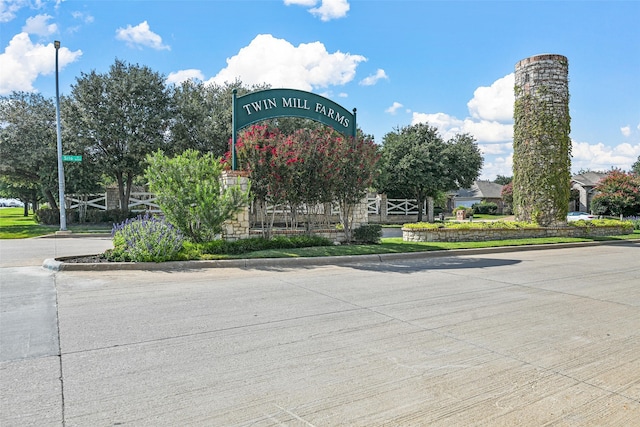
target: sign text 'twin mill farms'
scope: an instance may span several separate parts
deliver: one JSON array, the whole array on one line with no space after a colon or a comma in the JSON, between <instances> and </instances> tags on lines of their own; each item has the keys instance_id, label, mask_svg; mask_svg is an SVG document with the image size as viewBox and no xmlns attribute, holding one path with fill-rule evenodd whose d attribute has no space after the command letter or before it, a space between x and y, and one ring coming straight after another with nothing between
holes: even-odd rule
<instances>
[{"instance_id":1,"label":"sign text 'twin mill farms'","mask_svg":"<svg viewBox=\"0 0 640 427\"><path fill-rule=\"evenodd\" d=\"M260 99L240 106L245 111L248 116L255 112L260 112L265 110L282 108L283 109L298 109L310 111L313 109L313 112L324 115L328 118L333 120L341 125L345 128L349 128L350 124L350 119L331 108L326 106L319 102L309 104L308 99L288 97L290 98L281 97L283 98L271 97L273 98Z\"/></svg>"}]
</instances>

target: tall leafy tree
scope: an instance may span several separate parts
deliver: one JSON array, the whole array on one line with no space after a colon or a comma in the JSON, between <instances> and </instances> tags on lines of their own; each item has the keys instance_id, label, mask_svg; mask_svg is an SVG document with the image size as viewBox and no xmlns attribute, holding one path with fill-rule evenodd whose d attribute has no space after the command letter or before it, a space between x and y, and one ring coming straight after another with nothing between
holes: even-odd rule
<instances>
[{"instance_id":1,"label":"tall leafy tree","mask_svg":"<svg viewBox=\"0 0 640 427\"><path fill-rule=\"evenodd\" d=\"M356 140L326 128L297 129L288 135L264 125L258 125L250 128L241 135L238 146L239 161L242 168L247 171L252 182L252 191L256 200L264 209L267 201L276 204L287 204L292 213L302 205L306 205L308 210L307 222L310 228L314 215L309 210L318 204L336 202L340 205L341 220L347 240L350 240L353 222L354 206L362 201L377 172L378 148L372 140L361 136ZM265 236L269 236L269 228L274 221L262 218L263 230L267 230Z\"/></svg>"},{"instance_id":2,"label":"tall leafy tree","mask_svg":"<svg viewBox=\"0 0 640 427\"><path fill-rule=\"evenodd\" d=\"M608 214L628 216L640 214L640 176L632 173L626 173L620 170L612 170L607 176L600 180L595 188L599 192L593 198L591 204L591 210L598 215Z\"/></svg>"},{"instance_id":3,"label":"tall leafy tree","mask_svg":"<svg viewBox=\"0 0 640 427\"><path fill-rule=\"evenodd\" d=\"M14 92L8 96L0 98L0 175L8 182L8 186L21 194L16 194L22 199L27 194L33 194L32 189L38 189L54 209L58 207L55 195L58 187L57 174L57 156L56 117L55 106L52 100L44 97L40 94L23 92ZM26 203L33 200L22 200Z\"/></svg>"},{"instance_id":4,"label":"tall leafy tree","mask_svg":"<svg viewBox=\"0 0 640 427\"><path fill-rule=\"evenodd\" d=\"M331 183L331 199L337 202L340 208L340 218L347 242L351 240L353 233L354 208L366 195L367 190L371 187L378 173L378 164L380 157L379 148L370 136L361 135L357 138L338 136L334 139L331 154L325 167L331 175L326 177L327 181Z\"/></svg>"},{"instance_id":5,"label":"tall leafy tree","mask_svg":"<svg viewBox=\"0 0 640 427\"><path fill-rule=\"evenodd\" d=\"M67 103L64 120L69 132L70 138L74 139L78 147L83 147L85 156L95 163L104 174L113 178L117 183L121 210L128 211L128 204L134 180L144 172L146 155L161 149L170 150L168 135L170 110L170 94L164 83L164 77L145 66L134 65L116 60L107 73L101 74L96 72L82 73L73 86Z\"/></svg>"},{"instance_id":6,"label":"tall leafy tree","mask_svg":"<svg viewBox=\"0 0 640 427\"><path fill-rule=\"evenodd\" d=\"M639 176L640 176L640 156L638 156L638 158L636 162L632 165L632 172Z\"/></svg>"},{"instance_id":7,"label":"tall leafy tree","mask_svg":"<svg viewBox=\"0 0 640 427\"><path fill-rule=\"evenodd\" d=\"M218 158L222 156L230 149L229 145L232 134L232 96L233 90L237 90L237 96L241 96L251 91L266 89L266 86L260 86L244 87L239 80L221 85L189 80L177 86L172 87L173 115L171 122L171 137L175 152L181 152L188 149L193 149L203 153L211 153Z\"/></svg>"},{"instance_id":8,"label":"tall leafy tree","mask_svg":"<svg viewBox=\"0 0 640 427\"><path fill-rule=\"evenodd\" d=\"M379 190L417 199L418 205L422 206L427 198L432 200L441 192L461 187L470 187L479 174L484 160L474 138L467 134L459 134L445 142L435 127L421 123L415 125L403 127L384 136L378 184ZM418 221L422 221L423 216L421 208L418 214ZM429 220L433 222L433 215L429 215Z\"/></svg>"}]
</instances>

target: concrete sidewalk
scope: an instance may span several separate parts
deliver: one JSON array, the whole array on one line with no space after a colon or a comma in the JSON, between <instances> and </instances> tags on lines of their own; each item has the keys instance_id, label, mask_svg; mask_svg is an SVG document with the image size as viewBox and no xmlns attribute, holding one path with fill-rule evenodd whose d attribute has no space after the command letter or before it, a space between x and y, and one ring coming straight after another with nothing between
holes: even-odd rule
<instances>
[{"instance_id":1,"label":"concrete sidewalk","mask_svg":"<svg viewBox=\"0 0 640 427\"><path fill-rule=\"evenodd\" d=\"M240 268L195 269L166 271L51 271L35 266L4 266L0 269L2 289L0 387L0 425L90 426L109 425L295 426L552 425L580 426L637 425L640 407L640 244L625 243L590 247L369 261L363 257L343 265L287 266L274 262ZM29 326L27 334L5 329L7 314Z\"/></svg>"}]
</instances>

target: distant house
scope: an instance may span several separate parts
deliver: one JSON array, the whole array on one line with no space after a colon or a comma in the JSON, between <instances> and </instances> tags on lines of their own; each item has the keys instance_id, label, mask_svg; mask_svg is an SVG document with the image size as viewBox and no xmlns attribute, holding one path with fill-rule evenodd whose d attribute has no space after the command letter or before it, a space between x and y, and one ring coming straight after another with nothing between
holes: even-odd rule
<instances>
[{"instance_id":1,"label":"distant house","mask_svg":"<svg viewBox=\"0 0 640 427\"><path fill-rule=\"evenodd\" d=\"M448 193L447 204L447 210L451 211L459 206L470 207L475 203L486 202L494 202L498 207L498 214L503 212L504 205L501 194L503 185L488 181L482 181L480 180L475 182L470 188L464 189L459 189Z\"/></svg>"},{"instance_id":2,"label":"distant house","mask_svg":"<svg viewBox=\"0 0 640 427\"><path fill-rule=\"evenodd\" d=\"M591 212L590 207L591 201L597 192L595 188L599 181L608 175L608 173L602 172L594 172L590 171L575 175L571 179L571 188L579 191L579 199L575 202L575 206L569 208L573 210L585 212Z\"/></svg>"}]
</instances>

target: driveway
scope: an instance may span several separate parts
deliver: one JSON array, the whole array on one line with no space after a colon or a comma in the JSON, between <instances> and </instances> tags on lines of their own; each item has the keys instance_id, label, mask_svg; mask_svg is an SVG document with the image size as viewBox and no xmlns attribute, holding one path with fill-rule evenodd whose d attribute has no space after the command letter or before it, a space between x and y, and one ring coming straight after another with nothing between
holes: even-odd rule
<instances>
[{"instance_id":1,"label":"driveway","mask_svg":"<svg viewBox=\"0 0 640 427\"><path fill-rule=\"evenodd\" d=\"M99 426L103 425L302 426L543 425L550 424L574 426L635 425L640 415L640 245L631 243L587 247L371 262L291 268L273 263L254 268L224 268L172 271L50 272L38 266L1 266L2 316L0 377L0 425ZM16 323L33 324L31 335L5 329ZM13 251L13 243L2 242L2 254Z\"/></svg>"}]
</instances>

